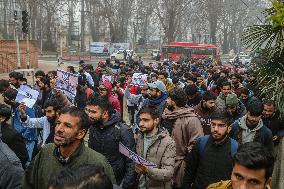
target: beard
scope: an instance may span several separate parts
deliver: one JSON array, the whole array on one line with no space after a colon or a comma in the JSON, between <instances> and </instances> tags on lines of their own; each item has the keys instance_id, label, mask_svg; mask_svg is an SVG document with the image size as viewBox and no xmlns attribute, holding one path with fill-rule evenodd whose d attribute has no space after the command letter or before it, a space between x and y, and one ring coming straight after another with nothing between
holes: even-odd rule
<instances>
[{"instance_id":1,"label":"beard","mask_svg":"<svg viewBox=\"0 0 284 189\"><path fill-rule=\"evenodd\" d=\"M174 109L174 106L170 105L167 105L167 109L170 111L174 111L175 107Z\"/></svg>"},{"instance_id":2,"label":"beard","mask_svg":"<svg viewBox=\"0 0 284 189\"><path fill-rule=\"evenodd\" d=\"M258 122L254 122L256 123L250 121L250 119L249 121L247 118L246 123L249 128L255 128L258 124Z\"/></svg>"},{"instance_id":3,"label":"beard","mask_svg":"<svg viewBox=\"0 0 284 189\"><path fill-rule=\"evenodd\" d=\"M56 117L55 116L53 117L47 117L47 119L50 124L51 125L55 125Z\"/></svg>"},{"instance_id":4,"label":"beard","mask_svg":"<svg viewBox=\"0 0 284 189\"><path fill-rule=\"evenodd\" d=\"M67 137L62 134L61 135L58 131L56 134L55 132L54 139L54 144L59 147L60 146L64 147L68 146L76 141L75 135L76 137L77 133L73 136Z\"/></svg>"}]
</instances>

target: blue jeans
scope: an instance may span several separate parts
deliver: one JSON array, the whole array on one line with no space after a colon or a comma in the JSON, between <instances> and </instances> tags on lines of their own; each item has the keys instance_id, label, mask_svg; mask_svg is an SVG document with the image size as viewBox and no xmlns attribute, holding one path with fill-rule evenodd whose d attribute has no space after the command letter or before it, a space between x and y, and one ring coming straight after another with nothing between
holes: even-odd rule
<instances>
[{"instance_id":1,"label":"blue jeans","mask_svg":"<svg viewBox=\"0 0 284 189\"><path fill-rule=\"evenodd\" d=\"M32 158L34 147L36 143L35 141L26 141L26 147L28 154L29 158L26 164L27 165L29 165L31 163L32 159Z\"/></svg>"}]
</instances>

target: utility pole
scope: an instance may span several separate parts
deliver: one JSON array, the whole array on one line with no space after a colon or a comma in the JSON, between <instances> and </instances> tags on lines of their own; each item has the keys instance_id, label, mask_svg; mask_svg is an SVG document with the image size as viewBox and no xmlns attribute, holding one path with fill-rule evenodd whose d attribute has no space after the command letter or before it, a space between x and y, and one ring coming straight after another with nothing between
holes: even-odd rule
<instances>
[{"instance_id":1,"label":"utility pole","mask_svg":"<svg viewBox=\"0 0 284 189\"><path fill-rule=\"evenodd\" d=\"M21 67L20 52L19 42L18 29L19 20L18 19L18 12L17 10L14 10L14 14L15 26L15 33L16 45L17 61L17 69L20 69ZM14 8L15 9L15 5Z\"/></svg>"},{"instance_id":2,"label":"utility pole","mask_svg":"<svg viewBox=\"0 0 284 189\"><path fill-rule=\"evenodd\" d=\"M30 67L30 55L29 40L29 35L30 27L29 27L30 25L28 21L29 21L29 19L30 15L28 9L29 11L29 4L28 0L26 0L26 11L28 15L27 18L27 33L25 34L26 40L26 50L27 48L26 53L26 59L27 69L31 68Z\"/></svg>"}]
</instances>

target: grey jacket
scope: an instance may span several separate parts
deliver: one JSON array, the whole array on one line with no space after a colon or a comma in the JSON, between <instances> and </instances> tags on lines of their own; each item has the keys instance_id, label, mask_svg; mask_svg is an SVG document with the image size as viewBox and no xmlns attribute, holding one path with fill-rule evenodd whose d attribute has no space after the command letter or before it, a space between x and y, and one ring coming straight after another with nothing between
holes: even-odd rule
<instances>
[{"instance_id":1,"label":"grey jacket","mask_svg":"<svg viewBox=\"0 0 284 189\"><path fill-rule=\"evenodd\" d=\"M21 162L20 161L13 151L4 143L0 140L0 188L7 189L16 189L21 188L21 180L24 173Z\"/></svg>"}]
</instances>

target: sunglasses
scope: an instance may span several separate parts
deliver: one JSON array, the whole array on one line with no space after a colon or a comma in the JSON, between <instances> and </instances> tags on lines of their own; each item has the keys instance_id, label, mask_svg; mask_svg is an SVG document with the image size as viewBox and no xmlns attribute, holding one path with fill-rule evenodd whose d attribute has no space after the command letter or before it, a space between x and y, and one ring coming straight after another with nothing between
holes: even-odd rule
<instances>
[{"instance_id":1,"label":"sunglasses","mask_svg":"<svg viewBox=\"0 0 284 189\"><path fill-rule=\"evenodd\" d=\"M98 88L100 92L101 91L106 91L106 88Z\"/></svg>"}]
</instances>

